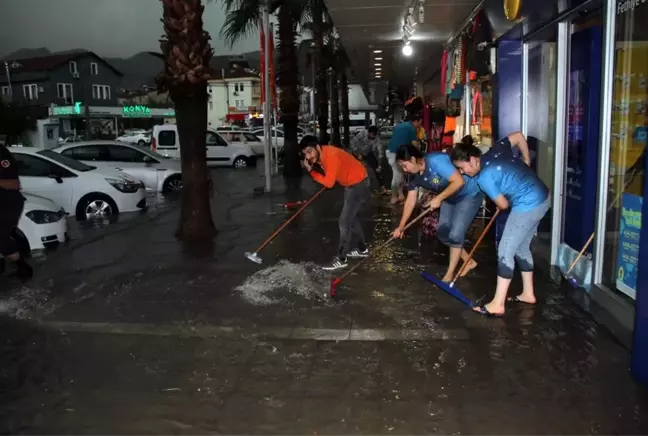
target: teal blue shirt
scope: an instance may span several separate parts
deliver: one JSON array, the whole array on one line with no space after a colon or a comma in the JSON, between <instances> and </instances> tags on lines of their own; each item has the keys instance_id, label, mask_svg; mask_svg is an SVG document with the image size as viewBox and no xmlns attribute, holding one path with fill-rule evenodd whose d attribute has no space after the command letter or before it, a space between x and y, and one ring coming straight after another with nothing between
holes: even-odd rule
<instances>
[{"instance_id":1,"label":"teal blue shirt","mask_svg":"<svg viewBox=\"0 0 648 436\"><path fill-rule=\"evenodd\" d=\"M417 133L416 129L412 123L413 122L403 122L395 126L392 133L392 136L388 145L387 151L392 153L396 153L400 146L408 144L412 144L413 142L418 140Z\"/></svg>"}]
</instances>

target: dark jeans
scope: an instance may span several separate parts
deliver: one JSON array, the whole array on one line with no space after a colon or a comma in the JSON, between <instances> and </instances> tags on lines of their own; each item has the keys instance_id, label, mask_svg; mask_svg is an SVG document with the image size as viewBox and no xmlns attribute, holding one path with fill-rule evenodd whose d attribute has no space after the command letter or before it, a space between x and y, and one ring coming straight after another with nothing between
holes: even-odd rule
<instances>
[{"instance_id":1,"label":"dark jeans","mask_svg":"<svg viewBox=\"0 0 648 436\"><path fill-rule=\"evenodd\" d=\"M386 190L391 190L392 178L392 171L391 166L386 157L387 156L383 156L381 166L381 173L380 173L382 185Z\"/></svg>"},{"instance_id":2,"label":"dark jeans","mask_svg":"<svg viewBox=\"0 0 648 436\"><path fill-rule=\"evenodd\" d=\"M368 155L364 156L362 161L366 169L370 184L370 188L373 190L379 189L381 185L376 171L378 166L378 162L376 158L372 152Z\"/></svg>"},{"instance_id":3,"label":"dark jeans","mask_svg":"<svg viewBox=\"0 0 648 436\"><path fill-rule=\"evenodd\" d=\"M363 230L358 215L363 205L371 194L369 184L369 179L365 178L364 180L357 184L345 188L344 195L344 204L339 219L340 239L338 251L338 257L343 259L354 247L363 252L366 248L366 243Z\"/></svg>"},{"instance_id":4,"label":"dark jeans","mask_svg":"<svg viewBox=\"0 0 648 436\"><path fill-rule=\"evenodd\" d=\"M0 188L0 254L7 256L19 252L20 248L14 238L12 238L12 234L17 226L23 210L25 200L20 191L14 190L7 190Z\"/></svg>"}]
</instances>

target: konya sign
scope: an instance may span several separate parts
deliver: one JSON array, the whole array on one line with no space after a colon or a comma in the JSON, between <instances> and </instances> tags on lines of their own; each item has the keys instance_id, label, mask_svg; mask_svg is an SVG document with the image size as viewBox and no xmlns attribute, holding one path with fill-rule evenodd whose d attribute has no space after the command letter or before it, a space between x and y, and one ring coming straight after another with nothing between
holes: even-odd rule
<instances>
[{"instance_id":1,"label":"konya sign","mask_svg":"<svg viewBox=\"0 0 648 436\"><path fill-rule=\"evenodd\" d=\"M128 106L123 106L123 117L151 117L151 112L149 107L144 105L132 105Z\"/></svg>"}]
</instances>

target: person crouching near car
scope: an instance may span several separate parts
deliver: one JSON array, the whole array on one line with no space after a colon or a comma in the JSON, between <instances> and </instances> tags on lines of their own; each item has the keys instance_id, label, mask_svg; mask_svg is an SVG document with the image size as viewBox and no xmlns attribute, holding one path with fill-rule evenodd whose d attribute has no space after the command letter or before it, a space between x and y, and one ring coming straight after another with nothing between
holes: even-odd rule
<instances>
[{"instance_id":1,"label":"person crouching near car","mask_svg":"<svg viewBox=\"0 0 648 436\"><path fill-rule=\"evenodd\" d=\"M0 252L6 260L12 261L16 264L18 277L24 280L32 277L33 271L31 267L23 256L17 242L12 236L18 224L23 210L25 199L20 192L21 186L18 174L18 164L11 152L4 145L0 145Z\"/></svg>"}]
</instances>

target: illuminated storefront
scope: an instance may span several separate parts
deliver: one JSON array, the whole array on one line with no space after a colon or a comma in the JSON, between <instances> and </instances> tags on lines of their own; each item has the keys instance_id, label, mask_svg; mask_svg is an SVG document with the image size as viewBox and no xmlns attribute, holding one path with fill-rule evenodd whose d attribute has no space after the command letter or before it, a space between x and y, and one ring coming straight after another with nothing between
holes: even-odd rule
<instances>
[{"instance_id":1,"label":"illuminated storefront","mask_svg":"<svg viewBox=\"0 0 648 436\"><path fill-rule=\"evenodd\" d=\"M534 248L538 257L546 260L545 265L567 269L584 246L584 258L578 263L574 274L582 290L589 296L589 308L606 314L599 317L622 342L633 349L633 372L643 383L648 383L648 349L644 346L648 338L648 229L641 222L648 209L646 197L645 152L648 135L648 44L648 1L604 0L599 2L583 0L542 4L536 12L533 5L525 2L527 9L515 13L526 17L522 23L513 23L497 44L497 93L495 130L498 138L519 129L527 136L532 152L532 166L550 189L552 196L551 210L539 229Z\"/></svg>"}]
</instances>

